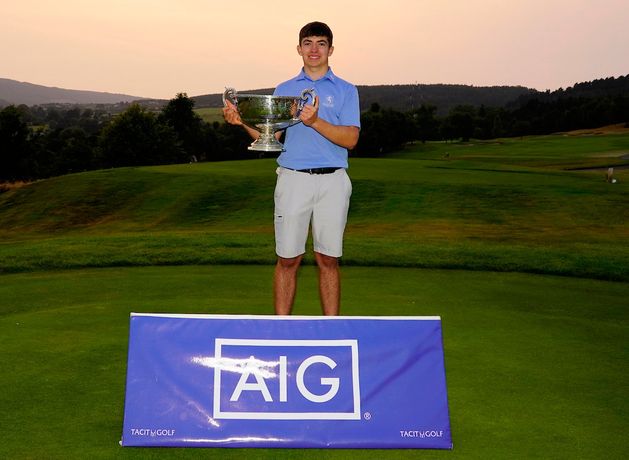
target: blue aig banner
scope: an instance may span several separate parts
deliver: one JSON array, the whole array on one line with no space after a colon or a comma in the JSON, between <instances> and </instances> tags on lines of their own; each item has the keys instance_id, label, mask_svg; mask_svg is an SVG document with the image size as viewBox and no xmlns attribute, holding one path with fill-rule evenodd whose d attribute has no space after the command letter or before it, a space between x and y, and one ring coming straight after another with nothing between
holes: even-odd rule
<instances>
[{"instance_id":1,"label":"blue aig banner","mask_svg":"<svg viewBox=\"0 0 629 460\"><path fill-rule=\"evenodd\" d=\"M451 442L440 317L314 317L192 315L147 315L133 314L131 318L125 408L122 446L321 447L346 448L452 448Z\"/></svg>"}]
</instances>

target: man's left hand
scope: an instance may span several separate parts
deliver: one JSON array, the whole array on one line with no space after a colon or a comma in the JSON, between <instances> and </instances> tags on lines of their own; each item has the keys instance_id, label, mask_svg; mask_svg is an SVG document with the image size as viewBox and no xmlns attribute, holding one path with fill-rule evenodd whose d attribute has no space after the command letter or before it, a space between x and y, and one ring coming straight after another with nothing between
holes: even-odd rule
<instances>
[{"instance_id":1,"label":"man's left hand","mask_svg":"<svg viewBox=\"0 0 629 460\"><path fill-rule=\"evenodd\" d=\"M318 120L318 116L319 100L318 96L314 96L314 105L305 105L302 110L299 117L303 124L307 126L311 126Z\"/></svg>"}]
</instances>

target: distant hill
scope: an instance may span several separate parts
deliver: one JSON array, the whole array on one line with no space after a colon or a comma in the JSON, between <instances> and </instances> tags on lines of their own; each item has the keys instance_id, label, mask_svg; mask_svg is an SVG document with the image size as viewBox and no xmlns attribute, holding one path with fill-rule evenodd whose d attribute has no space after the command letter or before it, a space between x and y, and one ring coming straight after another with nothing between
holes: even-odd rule
<instances>
[{"instance_id":1,"label":"distant hill","mask_svg":"<svg viewBox=\"0 0 629 460\"><path fill-rule=\"evenodd\" d=\"M424 104L437 106L437 114L442 116L458 105L516 108L525 104L534 98L545 102L570 97L599 97L620 95L629 96L629 75L615 78L611 77L578 83L569 88L543 92L521 86L481 86L446 84L363 85L358 85L360 96L361 110L368 110L375 102L383 109L393 109L404 112L412 110ZM40 105L47 104L114 104L138 101L147 106L158 108L165 104L167 100L153 100L129 95L90 91L74 90L50 87L0 78L0 107L12 104ZM197 108L222 107L222 93L192 96ZM274 88L238 90L243 93L271 94Z\"/></svg>"},{"instance_id":2,"label":"distant hill","mask_svg":"<svg viewBox=\"0 0 629 460\"><path fill-rule=\"evenodd\" d=\"M410 111L418 108L423 104L437 106L437 114L444 115L457 105L464 105L494 107L503 107L513 100L525 95L533 95L539 91L521 86L498 86L484 87L456 84L417 84L409 85L358 86L361 102L361 110L368 110L373 103L377 103L380 107L393 109L401 111Z\"/></svg>"},{"instance_id":3,"label":"distant hill","mask_svg":"<svg viewBox=\"0 0 629 460\"><path fill-rule=\"evenodd\" d=\"M457 105L466 105L496 107L502 107L522 96L538 94L537 90L519 86L503 86L481 87L466 85L434 84L407 84L405 85L376 85L372 86L362 85L357 86L360 96L361 111L369 109L373 103L377 103L380 107L404 111L409 111L419 107L423 104L435 105L439 114L444 115L448 113L451 108ZM222 107L222 94L210 94L193 97L198 108L207 107ZM274 88L253 90L239 91L243 93L271 94Z\"/></svg>"},{"instance_id":4,"label":"distant hill","mask_svg":"<svg viewBox=\"0 0 629 460\"><path fill-rule=\"evenodd\" d=\"M548 103L562 99L573 98L599 98L620 96L629 97L629 75L624 76L603 78L590 81L577 83L573 86L565 89L561 88L554 91L538 92L535 94L525 94L520 96L509 104L510 107L516 107L524 105L533 99Z\"/></svg>"},{"instance_id":5,"label":"distant hill","mask_svg":"<svg viewBox=\"0 0 629 460\"><path fill-rule=\"evenodd\" d=\"M50 87L8 79L0 78L0 106L4 106L12 104L18 105L22 104L29 105L37 105L53 103L70 104L113 104L121 102L128 102L141 99L141 97L122 94L115 94L103 92L65 89L54 87Z\"/></svg>"}]
</instances>

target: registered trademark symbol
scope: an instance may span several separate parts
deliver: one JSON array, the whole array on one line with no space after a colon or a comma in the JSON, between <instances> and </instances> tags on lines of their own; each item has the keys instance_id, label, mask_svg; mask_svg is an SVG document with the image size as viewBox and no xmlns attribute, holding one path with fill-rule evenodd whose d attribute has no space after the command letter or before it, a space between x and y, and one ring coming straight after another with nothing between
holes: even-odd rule
<instances>
[{"instance_id":1,"label":"registered trademark symbol","mask_svg":"<svg viewBox=\"0 0 629 460\"><path fill-rule=\"evenodd\" d=\"M370 412L365 412L364 415L364 419L366 420L370 420L372 416Z\"/></svg>"}]
</instances>

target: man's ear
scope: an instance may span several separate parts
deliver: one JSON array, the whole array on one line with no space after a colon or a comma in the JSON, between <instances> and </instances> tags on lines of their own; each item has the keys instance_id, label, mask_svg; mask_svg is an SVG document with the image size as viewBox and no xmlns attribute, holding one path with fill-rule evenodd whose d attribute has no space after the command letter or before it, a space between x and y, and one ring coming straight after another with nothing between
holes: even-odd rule
<instances>
[{"instance_id":1,"label":"man's ear","mask_svg":"<svg viewBox=\"0 0 629 460\"><path fill-rule=\"evenodd\" d=\"M329 47L328 56L331 56L332 55L334 50L334 46L331 46Z\"/></svg>"},{"instance_id":2,"label":"man's ear","mask_svg":"<svg viewBox=\"0 0 629 460\"><path fill-rule=\"evenodd\" d=\"M296 48L299 55L302 56L301 46L299 45L298 44Z\"/></svg>"}]
</instances>

